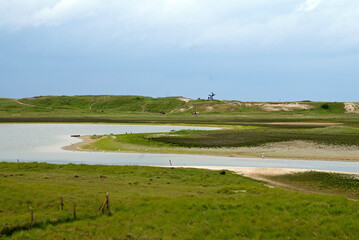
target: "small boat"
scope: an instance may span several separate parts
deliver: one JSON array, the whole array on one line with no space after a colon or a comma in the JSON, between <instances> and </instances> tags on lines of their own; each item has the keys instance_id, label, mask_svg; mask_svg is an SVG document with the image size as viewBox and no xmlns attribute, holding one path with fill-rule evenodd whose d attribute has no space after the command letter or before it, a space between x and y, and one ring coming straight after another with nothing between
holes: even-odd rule
<instances>
[{"instance_id":1,"label":"small boat","mask_svg":"<svg viewBox=\"0 0 359 240\"><path fill-rule=\"evenodd\" d=\"M71 137L80 137L80 135L78 134L73 134L75 135L71 135Z\"/></svg>"}]
</instances>

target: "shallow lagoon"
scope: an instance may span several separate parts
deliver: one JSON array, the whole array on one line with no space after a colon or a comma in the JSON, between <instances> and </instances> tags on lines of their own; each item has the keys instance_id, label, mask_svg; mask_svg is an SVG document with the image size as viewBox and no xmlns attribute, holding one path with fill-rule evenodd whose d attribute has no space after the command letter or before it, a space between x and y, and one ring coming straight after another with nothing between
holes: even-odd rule
<instances>
[{"instance_id":1,"label":"shallow lagoon","mask_svg":"<svg viewBox=\"0 0 359 240\"><path fill-rule=\"evenodd\" d=\"M22 162L33 162L31 161L54 163L96 164L121 165L146 165L148 166L169 165L169 159L175 166L224 166L249 167L290 168L339 171L359 173L359 162L327 161L299 160L248 158L221 157L213 156L171 154L115 153L89 152L75 152L62 150L61 147L81 141L80 139L70 137L71 134L89 135L98 134L113 134L151 132L168 132L173 129L177 130L184 129L214 129L210 128L183 126L134 125L86 124L0 124L0 161L15 162L18 160Z\"/></svg>"}]
</instances>

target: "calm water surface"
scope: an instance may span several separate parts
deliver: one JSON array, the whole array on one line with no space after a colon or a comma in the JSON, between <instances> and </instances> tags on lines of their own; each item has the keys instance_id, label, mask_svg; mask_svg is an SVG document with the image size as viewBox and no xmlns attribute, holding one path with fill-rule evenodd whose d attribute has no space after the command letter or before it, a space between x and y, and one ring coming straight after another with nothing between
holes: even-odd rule
<instances>
[{"instance_id":1,"label":"calm water surface","mask_svg":"<svg viewBox=\"0 0 359 240\"><path fill-rule=\"evenodd\" d=\"M75 152L62 150L61 147L81 141L80 139L70 137L71 134L90 135L95 134L108 134L112 133L117 134L127 133L164 132L168 132L173 129L177 130L184 129L212 129L214 128L166 126L143 125L75 124L0 124L0 161L14 162L18 160L22 162L33 162L31 161L54 163L96 164L117 165L145 165L149 166L162 165L169 165L169 159L173 165L182 166L225 166L248 167L289 168L338 171L359 173L359 162L323 161L301 160L271 159L242 158L207 156L170 154L116 153L86 152Z\"/></svg>"}]
</instances>

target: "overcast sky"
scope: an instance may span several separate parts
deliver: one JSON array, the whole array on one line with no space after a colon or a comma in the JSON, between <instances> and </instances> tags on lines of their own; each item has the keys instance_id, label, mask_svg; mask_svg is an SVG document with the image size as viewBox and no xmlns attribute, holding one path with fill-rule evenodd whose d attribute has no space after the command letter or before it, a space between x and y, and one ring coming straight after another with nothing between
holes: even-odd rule
<instances>
[{"instance_id":1,"label":"overcast sky","mask_svg":"<svg viewBox=\"0 0 359 240\"><path fill-rule=\"evenodd\" d=\"M92 94L143 95L156 97L173 96L183 96L191 98L206 98L212 90L219 99L233 99L247 101L282 101L305 100L340 101L359 101L359 0L225 0L221 1L207 0L62 0L0 0L0 97L20 98L42 95L77 95Z\"/></svg>"}]
</instances>

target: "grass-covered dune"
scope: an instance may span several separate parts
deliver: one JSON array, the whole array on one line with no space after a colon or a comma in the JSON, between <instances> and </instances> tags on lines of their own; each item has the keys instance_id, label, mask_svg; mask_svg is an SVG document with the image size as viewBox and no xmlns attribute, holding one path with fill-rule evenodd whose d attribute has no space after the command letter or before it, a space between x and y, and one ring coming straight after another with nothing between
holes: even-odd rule
<instances>
[{"instance_id":1,"label":"grass-covered dune","mask_svg":"<svg viewBox=\"0 0 359 240\"><path fill-rule=\"evenodd\" d=\"M290 190L269 187L264 183L227 172L191 169L184 169L124 166L55 165L33 163L0 163L0 234L2 239L359 239L359 204L342 196L302 193ZM110 204L111 216L101 215L98 210L105 198L105 192L110 192ZM344 188L350 186L350 191L359 192L356 179L343 184ZM31 227L29 205L34 209L34 222ZM77 203L77 218L73 219L73 202ZM60 198L64 198L64 211L60 210ZM328 187L325 181L320 183L322 188Z\"/></svg>"},{"instance_id":2,"label":"grass-covered dune","mask_svg":"<svg viewBox=\"0 0 359 240\"><path fill-rule=\"evenodd\" d=\"M161 123L228 124L263 123L277 121L329 121L344 122L352 124L358 124L359 104L355 103L300 101L302 102L248 102L198 99L194 100L178 97L155 98L140 96L117 96L107 95L95 96L43 96L19 99L0 98L0 122L104 122ZM200 115L192 115L196 111Z\"/></svg>"}]
</instances>

